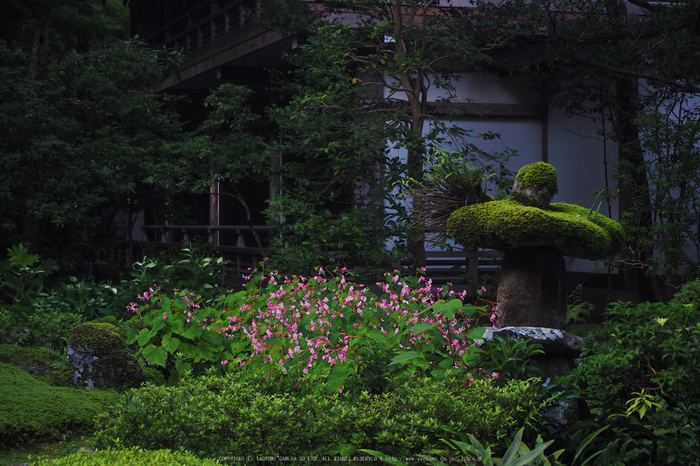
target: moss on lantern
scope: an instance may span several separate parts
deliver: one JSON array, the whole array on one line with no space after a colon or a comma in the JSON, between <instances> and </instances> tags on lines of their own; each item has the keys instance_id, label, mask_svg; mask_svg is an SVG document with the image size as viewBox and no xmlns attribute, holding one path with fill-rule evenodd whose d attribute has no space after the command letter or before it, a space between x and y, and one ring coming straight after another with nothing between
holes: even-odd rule
<instances>
[{"instance_id":1,"label":"moss on lantern","mask_svg":"<svg viewBox=\"0 0 700 466\"><path fill-rule=\"evenodd\" d=\"M513 194L508 200L492 201L463 207L454 212L448 220L447 231L458 243L470 248L478 247L505 250L520 248L543 247L557 249L565 255L594 260L613 256L622 246L625 238L623 229L618 223L589 209L565 203L548 204L552 194L557 192L557 176L554 168L542 161L522 168L517 175ZM545 193L544 198L533 198L530 193ZM532 206L544 204L544 208Z\"/></svg>"},{"instance_id":2,"label":"moss on lantern","mask_svg":"<svg viewBox=\"0 0 700 466\"><path fill-rule=\"evenodd\" d=\"M531 188L538 187L536 188L546 189L554 193L558 193L558 177L556 169L547 163L545 162L536 162L520 169L516 176L516 181L519 181L523 187Z\"/></svg>"}]
</instances>

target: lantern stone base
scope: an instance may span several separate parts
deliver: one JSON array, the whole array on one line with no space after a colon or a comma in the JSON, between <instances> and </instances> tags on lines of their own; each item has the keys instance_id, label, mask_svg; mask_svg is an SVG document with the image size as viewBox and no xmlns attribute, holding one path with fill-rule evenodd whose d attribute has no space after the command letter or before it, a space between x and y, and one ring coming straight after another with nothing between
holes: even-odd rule
<instances>
[{"instance_id":1,"label":"lantern stone base","mask_svg":"<svg viewBox=\"0 0 700 466\"><path fill-rule=\"evenodd\" d=\"M564 331L559 329L536 327L526 326L528 327L509 327L497 329L487 329L482 340L475 343L479 346L485 341L494 341L495 336L506 338L518 338L527 340L531 344L540 344L545 354L539 355L532 359L532 365L540 370L543 385L547 386L561 376L567 375L574 366L574 360L580 356L579 346L583 340L581 337L571 335ZM580 408L576 402L560 401L545 417L552 423L559 426L571 425L580 419L579 412ZM564 389L569 388L563 385Z\"/></svg>"},{"instance_id":2,"label":"lantern stone base","mask_svg":"<svg viewBox=\"0 0 700 466\"><path fill-rule=\"evenodd\" d=\"M566 312L566 298L565 265L563 254L555 250L538 248L509 249L505 254L499 276L497 295L498 305L498 321L501 327L517 327L522 326L560 329L564 327Z\"/></svg>"}]
</instances>

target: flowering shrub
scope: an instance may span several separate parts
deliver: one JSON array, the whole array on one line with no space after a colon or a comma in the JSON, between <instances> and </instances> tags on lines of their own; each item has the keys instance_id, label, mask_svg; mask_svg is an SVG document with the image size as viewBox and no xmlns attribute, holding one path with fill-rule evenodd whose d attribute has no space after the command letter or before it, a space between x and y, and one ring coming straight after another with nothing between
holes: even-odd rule
<instances>
[{"instance_id":1,"label":"flowering shrub","mask_svg":"<svg viewBox=\"0 0 700 466\"><path fill-rule=\"evenodd\" d=\"M423 277L402 277L395 272L386 274L385 282L376 284L383 294L377 295L366 286L348 281L343 268L336 277L319 269L314 277L282 277L277 272L251 274L243 291L226 294L207 306L195 292L177 291L172 297L162 294L156 286L140 296L140 303L131 303L130 308L146 327L130 335L129 343L137 342L141 353L149 362L168 368L174 379L188 373L218 372L253 365L266 365L271 370L298 374L301 391L323 388L330 393L341 392L366 364L371 355L391 355L391 365L402 365L405 369L440 379L449 371L454 374L471 375L475 371L476 351L472 351L472 340L483 336L484 329L475 325L483 317L494 321L488 307L463 305L464 296L444 289L436 289Z\"/></svg>"}]
</instances>

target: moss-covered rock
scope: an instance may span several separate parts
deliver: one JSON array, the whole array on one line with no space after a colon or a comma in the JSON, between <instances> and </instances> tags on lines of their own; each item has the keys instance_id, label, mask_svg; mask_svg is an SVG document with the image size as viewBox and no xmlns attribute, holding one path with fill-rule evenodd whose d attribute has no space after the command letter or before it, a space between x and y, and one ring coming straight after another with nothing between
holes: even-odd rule
<instances>
[{"instance_id":1,"label":"moss-covered rock","mask_svg":"<svg viewBox=\"0 0 700 466\"><path fill-rule=\"evenodd\" d=\"M544 208L548 207L552 198L558 191L558 177L556 169L550 165L544 162L538 162L522 167L517 173L511 196L512 199L525 206Z\"/></svg>"},{"instance_id":2,"label":"moss-covered rock","mask_svg":"<svg viewBox=\"0 0 700 466\"><path fill-rule=\"evenodd\" d=\"M142 369L135 356L128 347L124 338L120 334L116 326L106 323L87 323L75 328L71 334L67 354L69 360L75 369L74 382L79 383L89 388L129 388L141 386L145 379Z\"/></svg>"},{"instance_id":3,"label":"moss-covered rock","mask_svg":"<svg viewBox=\"0 0 700 466\"><path fill-rule=\"evenodd\" d=\"M520 183L523 187L539 187L543 189L546 189L554 193L558 192L558 177L556 169L546 162L538 162L524 166L520 169L516 176L516 181Z\"/></svg>"},{"instance_id":4,"label":"moss-covered rock","mask_svg":"<svg viewBox=\"0 0 700 466\"><path fill-rule=\"evenodd\" d=\"M614 255L621 247L625 238L623 229L618 223L600 214L592 213L589 209L565 203L555 203L550 205L548 209L524 206L513 200L502 200L473 205L461 208L454 212L448 221L448 233L454 237L458 243L471 248L481 247L502 250L533 247L548 247L556 249L566 255L588 259L602 259Z\"/></svg>"}]
</instances>

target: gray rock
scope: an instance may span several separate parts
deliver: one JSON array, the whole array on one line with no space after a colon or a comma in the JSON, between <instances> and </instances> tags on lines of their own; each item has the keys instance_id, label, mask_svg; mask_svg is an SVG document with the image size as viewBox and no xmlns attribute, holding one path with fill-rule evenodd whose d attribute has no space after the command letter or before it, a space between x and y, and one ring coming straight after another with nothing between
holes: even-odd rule
<instances>
[{"instance_id":1,"label":"gray rock","mask_svg":"<svg viewBox=\"0 0 700 466\"><path fill-rule=\"evenodd\" d=\"M531 340L532 343L541 344L547 356L558 356L568 358L578 358L580 355L579 347L583 340L581 337L569 334L561 329L554 328L522 326L524 327L506 327L498 329L486 329L483 340L477 341L477 345L483 344L483 341L494 341L494 337L498 335L505 338L512 337L520 338Z\"/></svg>"}]
</instances>

